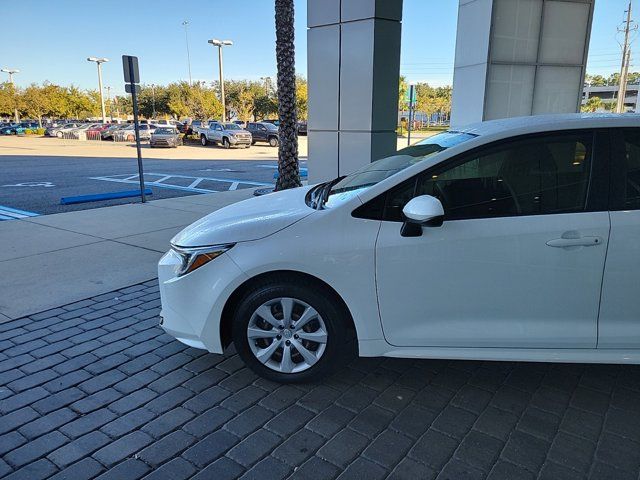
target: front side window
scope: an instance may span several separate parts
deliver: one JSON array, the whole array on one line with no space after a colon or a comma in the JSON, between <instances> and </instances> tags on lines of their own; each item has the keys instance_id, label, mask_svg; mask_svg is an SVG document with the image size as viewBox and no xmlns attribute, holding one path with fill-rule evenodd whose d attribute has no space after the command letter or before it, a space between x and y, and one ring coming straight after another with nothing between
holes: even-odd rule
<instances>
[{"instance_id":1,"label":"front side window","mask_svg":"<svg viewBox=\"0 0 640 480\"><path fill-rule=\"evenodd\" d=\"M441 167L437 166L416 179L414 183L399 186L387 196L383 217L388 220L401 221L403 207L409 199L419 195L430 195L439 199L443 205L446 220L563 213L584 211L586 203L592 158L592 134L553 134L518 140L481 150L475 154L463 156Z\"/></svg>"}]
</instances>

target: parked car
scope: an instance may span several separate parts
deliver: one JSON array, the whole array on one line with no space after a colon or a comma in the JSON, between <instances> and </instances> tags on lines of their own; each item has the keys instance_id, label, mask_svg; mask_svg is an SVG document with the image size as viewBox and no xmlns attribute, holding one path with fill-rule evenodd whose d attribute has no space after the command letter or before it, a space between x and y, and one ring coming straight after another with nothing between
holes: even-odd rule
<instances>
[{"instance_id":1,"label":"parked car","mask_svg":"<svg viewBox=\"0 0 640 480\"><path fill-rule=\"evenodd\" d=\"M59 138L63 138L64 134L69 132L78 127L82 124L75 122L65 124L60 127L57 127L52 129L48 129L45 131L45 135L52 136Z\"/></svg>"},{"instance_id":2,"label":"parked car","mask_svg":"<svg viewBox=\"0 0 640 480\"><path fill-rule=\"evenodd\" d=\"M102 140L113 140L113 137L114 133L127 127L127 124L110 124L107 128L101 131L101 136Z\"/></svg>"},{"instance_id":3,"label":"parked car","mask_svg":"<svg viewBox=\"0 0 640 480\"><path fill-rule=\"evenodd\" d=\"M133 124L129 124L124 128L113 132L113 139L116 141L135 141L135 128ZM154 125L144 124L140 124L139 129L140 141L145 141L150 140L151 134L158 128Z\"/></svg>"},{"instance_id":4,"label":"parked car","mask_svg":"<svg viewBox=\"0 0 640 480\"><path fill-rule=\"evenodd\" d=\"M252 134L234 123L228 123L210 122L206 128L201 127L193 130L199 134L203 146L213 143L217 145L221 145L225 148L229 148L232 146L241 146L248 149L252 143Z\"/></svg>"},{"instance_id":5,"label":"parked car","mask_svg":"<svg viewBox=\"0 0 640 480\"><path fill-rule=\"evenodd\" d=\"M3 125L0 129L0 134L5 135L7 135L14 134L17 124L6 124L8 125Z\"/></svg>"},{"instance_id":6,"label":"parked car","mask_svg":"<svg viewBox=\"0 0 640 480\"><path fill-rule=\"evenodd\" d=\"M176 148L183 143L179 133L176 128L170 127L164 127L160 126L151 134L150 141L150 147L172 147Z\"/></svg>"},{"instance_id":7,"label":"parked car","mask_svg":"<svg viewBox=\"0 0 640 480\"><path fill-rule=\"evenodd\" d=\"M103 132L107 131L111 126L111 124L101 124L93 125L86 130L87 137L92 139L99 140L103 139Z\"/></svg>"},{"instance_id":8,"label":"parked car","mask_svg":"<svg viewBox=\"0 0 640 480\"><path fill-rule=\"evenodd\" d=\"M243 360L258 374L275 381L315 381L354 355L423 358L449 358L482 360L617 363L640 363L640 300L636 290L640 262L636 243L640 235L640 115L542 115L538 116L496 120L440 133L347 175L320 184L283 191L233 204L203 218L173 237L171 250L159 261L163 329L184 343L219 354L232 342Z\"/></svg>"},{"instance_id":9,"label":"parked car","mask_svg":"<svg viewBox=\"0 0 640 480\"><path fill-rule=\"evenodd\" d=\"M26 130L35 129L39 128L39 124L35 122L19 122L21 123L11 125L11 126L3 128L3 134L8 135L13 135L24 134Z\"/></svg>"},{"instance_id":10,"label":"parked car","mask_svg":"<svg viewBox=\"0 0 640 480\"><path fill-rule=\"evenodd\" d=\"M247 124L247 130L252 134L252 145L259 141L269 143L270 146L275 147L279 146L279 136L278 127L271 123L251 122Z\"/></svg>"}]
</instances>

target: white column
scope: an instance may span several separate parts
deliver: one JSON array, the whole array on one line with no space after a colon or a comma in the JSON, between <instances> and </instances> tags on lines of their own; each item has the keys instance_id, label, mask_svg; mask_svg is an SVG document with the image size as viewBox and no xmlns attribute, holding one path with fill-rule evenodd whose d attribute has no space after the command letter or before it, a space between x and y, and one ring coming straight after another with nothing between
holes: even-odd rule
<instances>
[{"instance_id":1,"label":"white column","mask_svg":"<svg viewBox=\"0 0 640 480\"><path fill-rule=\"evenodd\" d=\"M372 161L396 152L396 134L402 5L402 0L308 0L308 71L309 93L308 131L309 151L308 165L310 184L348 173Z\"/></svg>"},{"instance_id":2,"label":"white column","mask_svg":"<svg viewBox=\"0 0 640 480\"><path fill-rule=\"evenodd\" d=\"M459 0L459 6L451 122L454 127L483 120L536 114L578 112L580 107L594 4L594 0Z\"/></svg>"}]
</instances>

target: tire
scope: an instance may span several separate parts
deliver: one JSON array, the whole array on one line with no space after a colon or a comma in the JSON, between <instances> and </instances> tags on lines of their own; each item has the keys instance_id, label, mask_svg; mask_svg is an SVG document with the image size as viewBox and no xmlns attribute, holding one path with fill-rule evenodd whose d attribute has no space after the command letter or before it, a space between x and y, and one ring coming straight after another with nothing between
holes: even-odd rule
<instances>
[{"instance_id":1,"label":"tire","mask_svg":"<svg viewBox=\"0 0 640 480\"><path fill-rule=\"evenodd\" d=\"M207 138L203 133L201 136L201 145L203 146L207 146L208 142Z\"/></svg>"},{"instance_id":2,"label":"tire","mask_svg":"<svg viewBox=\"0 0 640 480\"><path fill-rule=\"evenodd\" d=\"M222 141L222 144L223 148L228 149L232 146L231 145L227 137L224 137Z\"/></svg>"},{"instance_id":3,"label":"tire","mask_svg":"<svg viewBox=\"0 0 640 480\"><path fill-rule=\"evenodd\" d=\"M235 310L232 327L232 337L237 351L246 364L261 377L281 383L294 383L315 381L328 374L351 359L356 351L355 334L348 326L347 313L331 292L310 282L299 281L294 283L289 280L277 279L259 284L246 293ZM283 302L288 302L294 320L299 321L306 312L310 313L308 322L298 329L276 328L264 320L257 312L274 312L270 320L288 326L283 317ZM310 341L309 338L320 338L325 333L325 343ZM306 357L296 349L297 344L305 349ZM272 351L268 350L275 342L279 342ZM253 335L258 335L249 339L249 326ZM264 355L262 360L257 359L260 354ZM308 336L304 340L298 334ZM264 332L265 337L259 337ZM291 354L285 356L285 351Z\"/></svg>"},{"instance_id":4,"label":"tire","mask_svg":"<svg viewBox=\"0 0 640 480\"><path fill-rule=\"evenodd\" d=\"M278 138L274 137L270 137L269 140L269 145L272 147L277 147L279 144Z\"/></svg>"},{"instance_id":5,"label":"tire","mask_svg":"<svg viewBox=\"0 0 640 480\"><path fill-rule=\"evenodd\" d=\"M56 137L60 139L63 138L63 133L59 131L57 132L56 133Z\"/></svg>"}]
</instances>

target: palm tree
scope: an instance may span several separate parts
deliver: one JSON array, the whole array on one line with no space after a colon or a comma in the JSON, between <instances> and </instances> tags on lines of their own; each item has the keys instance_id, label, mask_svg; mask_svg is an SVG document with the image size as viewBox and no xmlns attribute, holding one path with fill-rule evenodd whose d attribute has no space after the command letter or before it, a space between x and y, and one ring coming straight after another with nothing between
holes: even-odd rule
<instances>
[{"instance_id":1,"label":"palm tree","mask_svg":"<svg viewBox=\"0 0 640 480\"><path fill-rule=\"evenodd\" d=\"M301 186L299 171L296 102L295 52L294 43L294 0L275 0L276 51L277 67L278 114L280 123L279 128L280 141L278 155L278 177L275 190L277 191Z\"/></svg>"}]
</instances>

